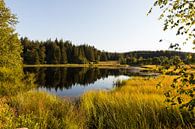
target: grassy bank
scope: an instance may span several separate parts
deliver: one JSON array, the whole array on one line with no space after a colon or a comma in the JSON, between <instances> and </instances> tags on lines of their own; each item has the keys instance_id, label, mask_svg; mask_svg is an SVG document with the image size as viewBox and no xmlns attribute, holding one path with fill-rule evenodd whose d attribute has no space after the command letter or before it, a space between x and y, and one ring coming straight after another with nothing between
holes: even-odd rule
<instances>
[{"instance_id":1,"label":"grassy bank","mask_svg":"<svg viewBox=\"0 0 195 129\"><path fill-rule=\"evenodd\" d=\"M0 105L0 128L5 129L12 129L26 127L29 129L70 129L79 129L79 126L82 126L82 116L78 116L80 115L76 109L76 106L67 100L63 100L57 97L44 92L40 92L30 91L25 93L12 97L7 100L0 99L1 100Z\"/></svg>"},{"instance_id":2,"label":"grassy bank","mask_svg":"<svg viewBox=\"0 0 195 129\"><path fill-rule=\"evenodd\" d=\"M97 63L82 64L42 64L32 65L24 64L24 67L91 67L106 68L112 68L110 69L115 68L128 68L128 66L126 65L122 65L120 64L116 61L107 61L103 62L99 62L96 64Z\"/></svg>"},{"instance_id":3,"label":"grassy bank","mask_svg":"<svg viewBox=\"0 0 195 129\"><path fill-rule=\"evenodd\" d=\"M184 110L182 114L185 118L181 118L181 114L177 108L167 108L164 102L164 98L163 93L168 87L164 87L161 89L156 90L156 85L163 77L155 79L151 79L135 78L126 82L125 86L118 88L111 92L90 92L85 94L82 98L82 108L86 111L87 119L86 123L87 127L93 128L104 129L108 128L117 129L121 128L122 129L164 129L181 128L181 129L185 128L189 128L191 127L190 123L189 116ZM168 86L172 81L173 77L166 77L163 82L164 86Z\"/></svg>"},{"instance_id":4,"label":"grassy bank","mask_svg":"<svg viewBox=\"0 0 195 129\"><path fill-rule=\"evenodd\" d=\"M157 78L144 78L136 77L122 84L124 85L116 88L111 91L91 91L84 94L78 101L74 102L67 100L63 100L55 96L47 94L49 93L31 91L12 97L9 99L1 99L0 106L0 124L2 128L5 127L7 128L12 127L27 127L30 129L48 129L88 129L135 129L171 129L175 128L179 129L188 128L192 128L191 124L191 120L189 118L189 114L185 111L180 112L176 107L172 108L166 108L167 105L164 102L164 90L167 90L172 81L173 76L162 76ZM156 90L156 84L163 79L162 85L163 84L162 88Z\"/></svg>"}]
</instances>

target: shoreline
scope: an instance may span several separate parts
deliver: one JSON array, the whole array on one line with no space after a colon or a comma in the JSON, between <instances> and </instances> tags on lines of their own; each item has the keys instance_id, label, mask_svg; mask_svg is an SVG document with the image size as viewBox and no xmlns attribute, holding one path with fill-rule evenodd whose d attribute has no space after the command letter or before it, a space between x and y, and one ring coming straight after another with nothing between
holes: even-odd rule
<instances>
[{"instance_id":1,"label":"shoreline","mask_svg":"<svg viewBox=\"0 0 195 129\"><path fill-rule=\"evenodd\" d=\"M94 68L98 67L96 68L113 68L117 69L115 68L131 69L132 67L127 65L123 65L117 64L119 65L107 64L45 64L33 65L29 65L25 64L22 66L26 68L33 67L81 67L86 68L84 67L88 68L89 67Z\"/></svg>"}]
</instances>

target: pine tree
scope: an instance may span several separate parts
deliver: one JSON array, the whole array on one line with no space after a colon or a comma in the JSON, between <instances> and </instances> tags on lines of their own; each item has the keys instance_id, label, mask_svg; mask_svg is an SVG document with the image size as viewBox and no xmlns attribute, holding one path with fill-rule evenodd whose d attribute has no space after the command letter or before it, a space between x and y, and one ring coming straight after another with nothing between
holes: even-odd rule
<instances>
[{"instance_id":1,"label":"pine tree","mask_svg":"<svg viewBox=\"0 0 195 129\"><path fill-rule=\"evenodd\" d=\"M107 61L107 59L108 61L107 56L105 52L102 52L100 58L101 61Z\"/></svg>"},{"instance_id":2,"label":"pine tree","mask_svg":"<svg viewBox=\"0 0 195 129\"><path fill-rule=\"evenodd\" d=\"M63 40L60 40L59 44L61 52L61 56L60 63L62 64L66 64L68 61L67 56L66 49L64 45Z\"/></svg>"},{"instance_id":3,"label":"pine tree","mask_svg":"<svg viewBox=\"0 0 195 129\"><path fill-rule=\"evenodd\" d=\"M39 47L39 60L40 64L45 64L45 60L46 56L45 52L46 50L45 51L45 46L41 44Z\"/></svg>"}]
</instances>

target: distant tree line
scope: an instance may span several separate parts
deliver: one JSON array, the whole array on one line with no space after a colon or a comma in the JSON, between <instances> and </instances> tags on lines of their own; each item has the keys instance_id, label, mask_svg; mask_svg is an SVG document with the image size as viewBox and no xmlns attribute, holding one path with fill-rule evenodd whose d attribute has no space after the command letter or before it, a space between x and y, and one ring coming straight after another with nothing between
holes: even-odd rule
<instances>
[{"instance_id":1,"label":"distant tree line","mask_svg":"<svg viewBox=\"0 0 195 129\"><path fill-rule=\"evenodd\" d=\"M50 40L44 41L39 41L29 40L26 36L25 38L21 38L21 42L23 47L23 53L22 55L24 64L68 64L66 63L73 64L78 64L97 63L100 61L109 61L113 60L118 61L122 64L137 65L152 64L156 64L161 65L159 64L165 63L171 60L177 60L181 59L187 63L191 63L195 62L195 54L193 53L182 52L174 51L136 51L125 53L120 53L112 52L114 53L109 52L101 51L92 46L86 45L73 45L71 41L57 40L59 39L53 40L55 41Z\"/></svg>"},{"instance_id":2,"label":"distant tree line","mask_svg":"<svg viewBox=\"0 0 195 129\"><path fill-rule=\"evenodd\" d=\"M53 40L41 41L37 41L29 40L29 39L25 37L26 38L21 38L21 42L23 46L23 53L22 55L24 64L65 64L70 63L83 64L92 62L97 63L98 61L117 60L118 60L118 54L110 53L101 51L96 49L95 47L87 45L81 45L77 46L73 45L70 41L66 41L55 39L57 40L51 41Z\"/></svg>"},{"instance_id":3,"label":"distant tree line","mask_svg":"<svg viewBox=\"0 0 195 129\"><path fill-rule=\"evenodd\" d=\"M135 51L121 54L119 57L119 60L121 64L138 65L148 65L152 64L159 65L165 65L169 63L170 64L174 64L181 60L185 62L186 64L195 63L195 54L193 53L188 52L172 51L165 51L161 50L163 51Z\"/></svg>"}]
</instances>

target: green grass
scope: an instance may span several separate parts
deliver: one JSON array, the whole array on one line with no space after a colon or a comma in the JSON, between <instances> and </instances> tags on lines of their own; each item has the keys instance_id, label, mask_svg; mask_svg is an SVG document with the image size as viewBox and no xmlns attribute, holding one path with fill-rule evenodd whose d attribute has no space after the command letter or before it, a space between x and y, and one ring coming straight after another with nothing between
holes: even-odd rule
<instances>
[{"instance_id":1,"label":"green grass","mask_svg":"<svg viewBox=\"0 0 195 129\"><path fill-rule=\"evenodd\" d=\"M192 128L192 121L189 116L188 112L184 110L180 112L180 110L176 107L172 107L166 108L167 106L164 102L164 97L163 92L170 88L168 87L174 78L174 76L162 76L155 78L146 78L136 77L120 84L120 87L117 87L111 91L90 91L81 96L80 100L74 102L51 95L45 92L30 91L28 92L19 94L10 98L1 98L0 105L0 128L12 128L27 127L30 129L175 129L179 129ZM156 84L162 81L163 86L159 89L156 89Z\"/></svg>"}]
</instances>

